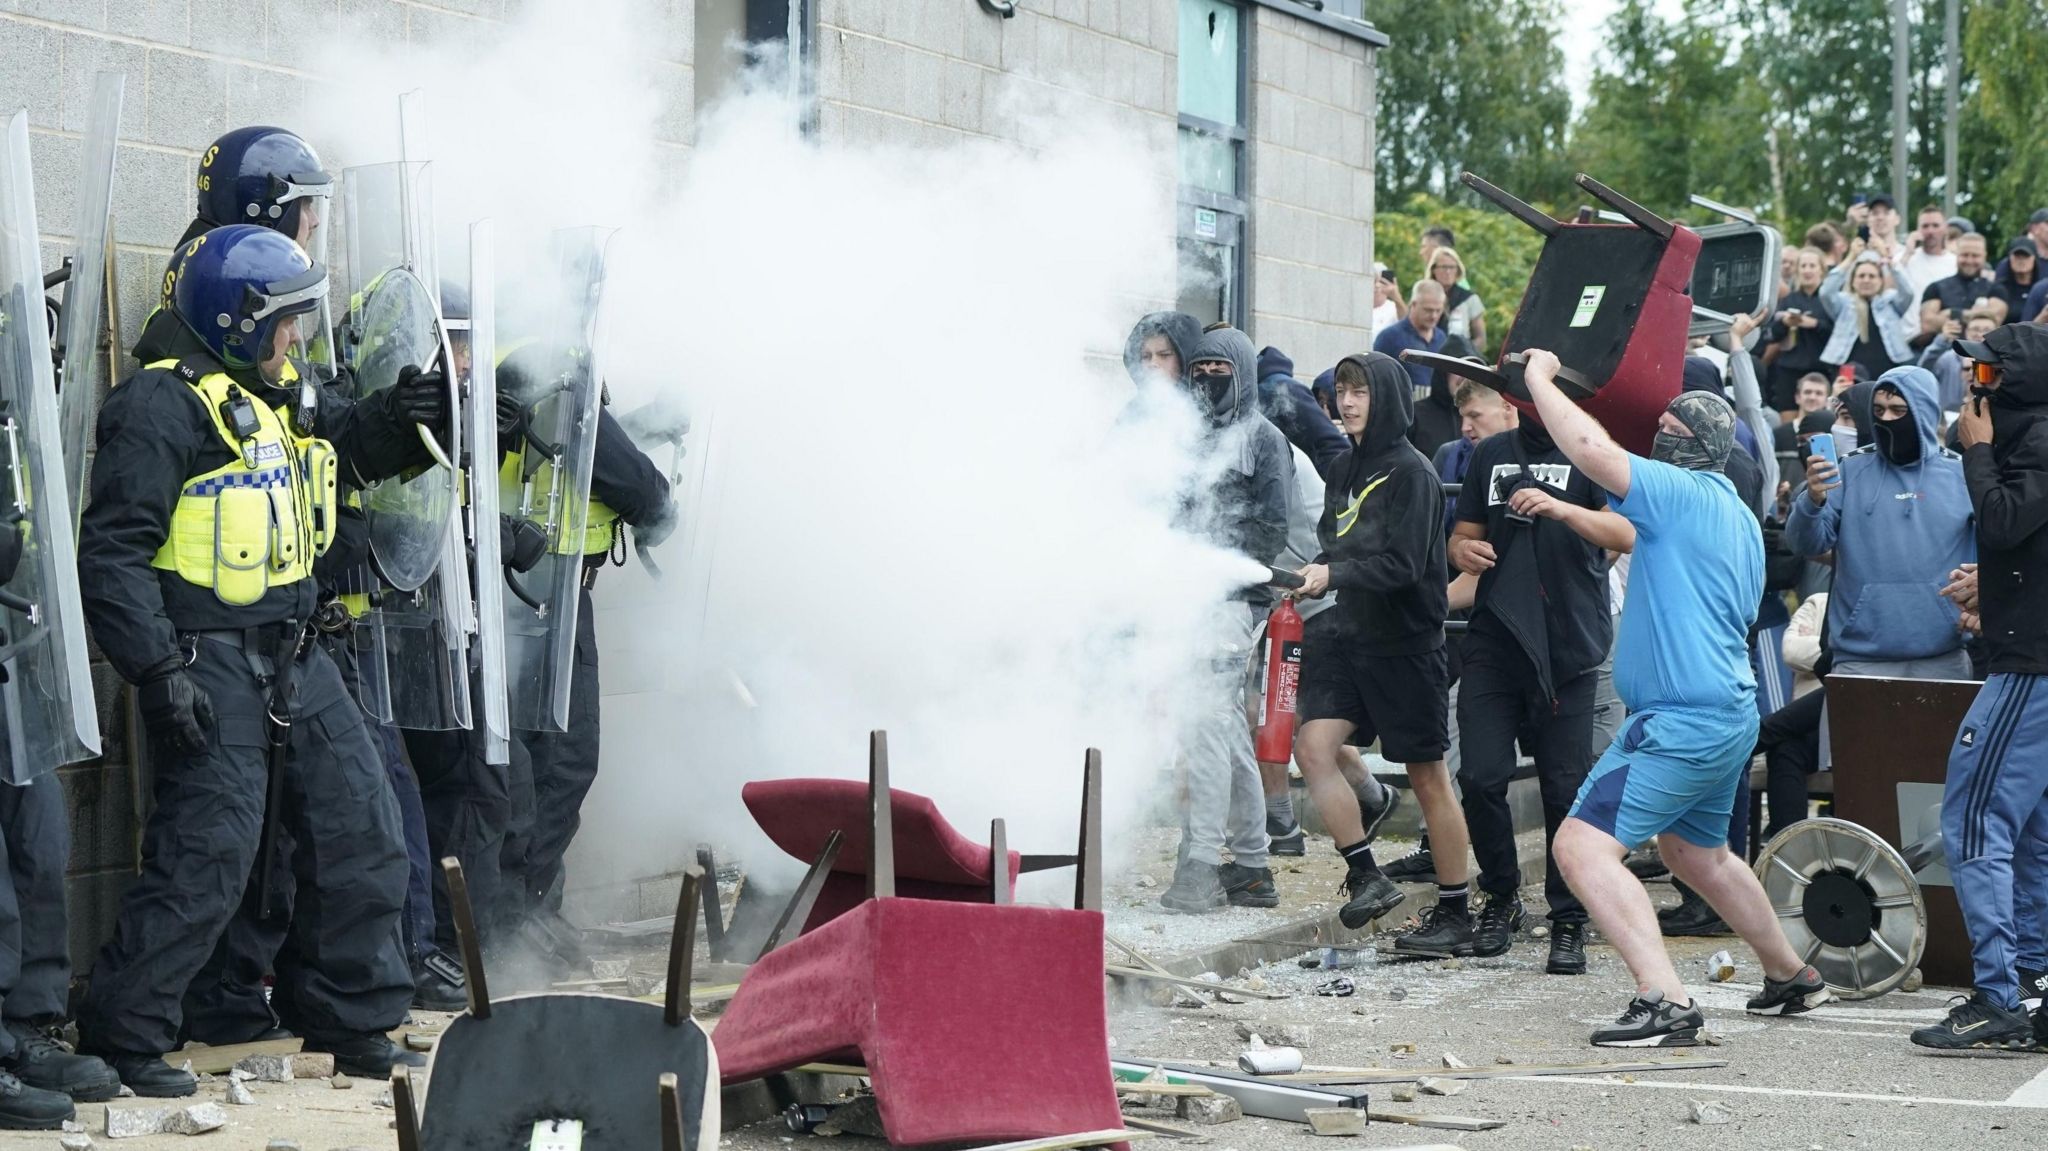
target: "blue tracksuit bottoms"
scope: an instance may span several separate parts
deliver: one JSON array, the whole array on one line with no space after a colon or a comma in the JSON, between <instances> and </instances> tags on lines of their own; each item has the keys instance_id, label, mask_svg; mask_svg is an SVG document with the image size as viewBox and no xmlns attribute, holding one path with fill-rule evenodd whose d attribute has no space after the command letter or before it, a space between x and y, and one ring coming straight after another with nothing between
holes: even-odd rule
<instances>
[{"instance_id":1,"label":"blue tracksuit bottoms","mask_svg":"<svg viewBox=\"0 0 2048 1151\"><path fill-rule=\"evenodd\" d=\"M1988 677L1960 728L1948 764L1942 814L1945 851L1971 941L1975 986L2008 1010L2018 1007L2015 965L2038 971L2048 968L2048 839L2048 681L2048 676L1997 674Z\"/></svg>"}]
</instances>

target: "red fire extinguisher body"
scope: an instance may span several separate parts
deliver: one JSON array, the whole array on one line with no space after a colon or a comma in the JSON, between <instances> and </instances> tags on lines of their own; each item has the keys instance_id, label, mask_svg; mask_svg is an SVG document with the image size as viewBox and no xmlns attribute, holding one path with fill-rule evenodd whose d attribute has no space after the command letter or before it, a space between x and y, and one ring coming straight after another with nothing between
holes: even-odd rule
<instances>
[{"instance_id":1,"label":"red fire extinguisher body","mask_svg":"<svg viewBox=\"0 0 2048 1151\"><path fill-rule=\"evenodd\" d=\"M1304 630L1303 620L1289 596L1283 596L1269 615L1263 649L1263 671L1258 725L1255 738L1255 754L1260 763L1284 765L1291 761L1296 719Z\"/></svg>"}]
</instances>

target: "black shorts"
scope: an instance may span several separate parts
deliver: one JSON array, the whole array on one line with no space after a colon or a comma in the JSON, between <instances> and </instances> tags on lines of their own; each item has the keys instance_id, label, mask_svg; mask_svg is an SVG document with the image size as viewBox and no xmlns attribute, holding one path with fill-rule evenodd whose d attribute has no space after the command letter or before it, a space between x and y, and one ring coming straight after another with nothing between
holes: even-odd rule
<instances>
[{"instance_id":1,"label":"black shorts","mask_svg":"<svg viewBox=\"0 0 2048 1151\"><path fill-rule=\"evenodd\" d=\"M1442 760L1448 745L1448 655L1444 648L1413 655L1377 656L1364 653L1358 644L1310 626L1305 642L1298 713L1304 722L1326 719L1347 720L1356 726L1349 743L1363 748L1378 740L1380 756L1394 763L1426 763Z\"/></svg>"}]
</instances>

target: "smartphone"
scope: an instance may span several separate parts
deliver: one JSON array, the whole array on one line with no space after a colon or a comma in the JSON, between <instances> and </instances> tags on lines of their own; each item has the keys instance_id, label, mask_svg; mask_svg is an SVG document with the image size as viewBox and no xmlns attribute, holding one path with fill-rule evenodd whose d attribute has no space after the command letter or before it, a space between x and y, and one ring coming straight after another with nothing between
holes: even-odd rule
<instances>
[{"instance_id":1,"label":"smartphone","mask_svg":"<svg viewBox=\"0 0 2048 1151\"><path fill-rule=\"evenodd\" d=\"M1839 466L1839 459L1835 437L1830 433L1817 433L1810 438L1808 451L1810 457L1820 457L1832 465Z\"/></svg>"},{"instance_id":2,"label":"smartphone","mask_svg":"<svg viewBox=\"0 0 2048 1151\"><path fill-rule=\"evenodd\" d=\"M1871 238L1871 231L1868 225L1860 225L1857 230L1857 237L1867 244Z\"/></svg>"},{"instance_id":3,"label":"smartphone","mask_svg":"<svg viewBox=\"0 0 2048 1151\"><path fill-rule=\"evenodd\" d=\"M1951 308L1949 311L1949 318L1953 321L1960 323L1963 319L1964 311L1960 308Z\"/></svg>"}]
</instances>

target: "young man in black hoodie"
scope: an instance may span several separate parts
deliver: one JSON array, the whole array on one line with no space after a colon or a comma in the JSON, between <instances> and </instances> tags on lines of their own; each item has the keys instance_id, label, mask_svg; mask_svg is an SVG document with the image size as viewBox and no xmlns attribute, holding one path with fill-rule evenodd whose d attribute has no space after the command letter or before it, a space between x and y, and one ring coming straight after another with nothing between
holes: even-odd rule
<instances>
[{"instance_id":1,"label":"young man in black hoodie","mask_svg":"<svg viewBox=\"0 0 2048 1151\"><path fill-rule=\"evenodd\" d=\"M1606 494L1565 456L1533 417L1476 445L1459 495L1449 557L1459 571L1478 578L1471 624L1463 642L1458 723L1463 746L1459 780L1486 896L1469 954L1494 957L1506 952L1522 918L1521 881L1507 791L1516 763L1517 736L1535 757L1546 828L1546 894L1552 928L1547 973L1580 974L1586 970L1584 939L1587 914L1550 855L1550 846L1590 768L1595 689L1612 637L1605 552L1631 552L1636 534L1626 519L1606 507Z\"/></svg>"},{"instance_id":2,"label":"young man in black hoodie","mask_svg":"<svg viewBox=\"0 0 2048 1151\"><path fill-rule=\"evenodd\" d=\"M2021 323L1996 328L1984 341L1958 344L1963 356L1973 361L1974 385L1958 419L1966 480L1977 521L1979 615L1990 673L1958 733L1949 762L1941 820L1947 856L1972 945L1974 994L1939 1023L1912 1033L1914 1044L1937 1049L2048 1050L2048 1008L2036 1007L2031 1020L2022 1008L2023 999L2039 1000L2048 984L2048 948L2037 906L2048 869L2048 732L2048 622L2037 588L2048 581L2048 325Z\"/></svg>"},{"instance_id":3,"label":"young man in black hoodie","mask_svg":"<svg viewBox=\"0 0 2048 1151\"><path fill-rule=\"evenodd\" d=\"M1331 467L1319 533L1324 555L1301 571L1306 597L1338 592L1336 607L1318 615L1306 638L1300 704L1303 726L1296 748L1313 798L1349 867L1340 919L1355 929L1391 911L1404 896L1372 858L1358 797L1338 769L1338 748L1378 740L1383 757L1404 764L1436 849L1439 901L1417 930L1396 941L1396 949L1419 954L1449 954L1472 943L1465 821L1442 758L1448 745L1448 666L1444 643L1447 587L1441 484L1430 464L1405 438L1412 418L1412 381L1403 365L1379 352L1341 360L1334 377L1343 430L1355 447Z\"/></svg>"}]
</instances>

